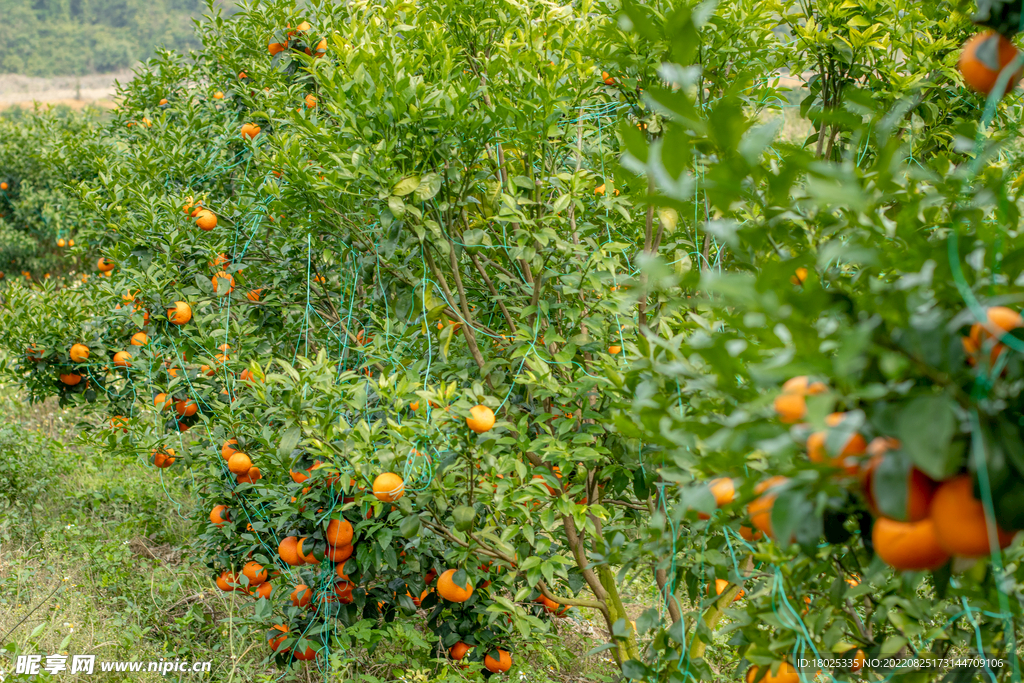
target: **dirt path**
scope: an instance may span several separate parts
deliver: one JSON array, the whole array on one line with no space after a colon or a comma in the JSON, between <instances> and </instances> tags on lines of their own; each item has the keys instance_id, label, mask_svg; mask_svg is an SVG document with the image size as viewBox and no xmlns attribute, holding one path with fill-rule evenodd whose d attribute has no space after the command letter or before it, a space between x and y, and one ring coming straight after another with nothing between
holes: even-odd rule
<instances>
[{"instance_id":1,"label":"dirt path","mask_svg":"<svg viewBox=\"0 0 1024 683\"><path fill-rule=\"evenodd\" d=\"M116 73L81 76L67 76L48 78L33 77L11 74L0 74L0 110L13 106L31 107L34 103L47 104L62 104L78 109L90 104L106 108L114 107L115 81L127 81L133 74L129 71Z\"/></svg>"}]
</instances>

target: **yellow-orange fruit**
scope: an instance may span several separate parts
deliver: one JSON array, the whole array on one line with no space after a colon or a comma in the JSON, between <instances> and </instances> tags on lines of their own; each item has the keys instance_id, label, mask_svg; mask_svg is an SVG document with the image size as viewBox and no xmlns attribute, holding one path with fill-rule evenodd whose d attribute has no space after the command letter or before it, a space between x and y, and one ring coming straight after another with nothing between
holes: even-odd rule
<instances>
[{"instance_id":1,"label":"yellow-orange fruit","mask_svg":"<svg viewBox=\"0 0 1024 683\"><path fill-rule=\"evenodd\" d=\"M989 528L982 503L974 497L971 477L965 474L946 481L939 485L931 501L930 510L930 518L935 526L935 534L939 545L950 554L968 557L979 557L991 554L988 532ZM1008 546L1012 541L1014 534L995 526L995 541L1000 549Z\"/></svg>"}]
</instances>

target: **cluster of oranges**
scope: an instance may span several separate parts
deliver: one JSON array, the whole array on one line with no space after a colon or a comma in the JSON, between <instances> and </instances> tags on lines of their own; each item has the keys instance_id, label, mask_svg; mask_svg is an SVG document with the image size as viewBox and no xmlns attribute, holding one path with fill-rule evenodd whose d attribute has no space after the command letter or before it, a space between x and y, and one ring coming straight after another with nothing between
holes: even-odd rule
<instances>
[{"instance_id":1,"label":"cluster of oranges","mask_svg":"<svg viewBox=\"0 0 1024 683\"><path fill-rule=\"evenodd\" d=\"M278 562L265 566L249 558L239 571L220 569L215 582L222 591L243 592L257 598L272 598L278 594L274 586L290 579L285 573L288 567L320 566L331 576L327 588L316 590L300 579L292 579L287 588L287 604L302 609L327 603L352 604L359 577L349 577L344 567L357 549L357 533L353 523L341 515L334 515L324 526L305 535L287 535L277 545L276 554ZM423 578L427 589L418 596L408 595L416 606L431 593L447 603L460 604L469 600L477 588L470 579L461 584L456 582L457 569L449 568L442 571L430 568ZM222 444L220 454L239 483L255 484L262 476L247 454L241 451L238 439L231 438ZM293 648L293 641L303 636L293 631L294 624L275 623L267 635L267 642L276 654L290 654L294 659L303 661L315 658L319 650L311 646L301 650ZM382 472L374 478L370 492L375 499L384 503L395 503L405 495L405 480L395 472ZM289 474L305 496L316 484L337 485L340 476L334 475L313 479L314 472L325 465L317 459L311 465L293 464ZM468 429L479 435L491 430L496 422L493 410L481 404L471 408L465 422ZM216 528L242 521L234 518L233 503L214 505L209 514L209 523ZM512 655L504 650L497 650L484 656L484 666L493 673L509 671ZM461 641L448 649L452 659L460 662L474 646ZM542 596L536 600L555 616L563 617L568 609ZM343 504L355 502L358 487L355 479L351 479L346 491L337 498ZM173 463L173 451L169 449L154 451L155 464ZM367 520L373 517L372 507L367 510ZM253 532L252 525L246 525L246 531ZM383 610L385 604L382 600L377 606Z\"/></svg>"},{"instance_id":2,"label":"cluster of oranges","mask_svg":"<svg viewBox=\"0 0 1024 683\"><path fill-rule=\"evenodd\" d=\"M307 21L302 21L293 29L287 31L285 42L272 42L268 44L268 51L272 56L285 51L292 47L292 43L296 42L300 45L304 44L303 36L312 30L312 26ZM327 49L327 41L324 37L317 44L313 50L308 47L303 48L305 54L319 58L325 56ZM291 29L290 24L285 27ZM301 37L296 38L297 35Z\"/></svg>"},{"instance_id":3,"label":"cluster of oranges","mask_svg":"<svg viewBox=\"0 0 1024 683\"><path fill-rule=\"evenodd\" d=\"M807 397L826 393L829 389L823 381L799 375L785 382L773 405L780 422L796 426L794 434L807 434L805 443L808 460L831 469L840 480L853 486L874 518L870 543L881 560L896 570L931 570L943 566L953 557L978 558L994 551L991 541L1002 550L1011 543L1015 531L1000 528L987 514L983 504L977 497L971 475L959 472L939 482L912 465L906 475L906 493L900 510L894 512L892 504L885 505L888 516L879 509L877 473L889 459L900 457L901 444L897 439L882 435L868 441L864 433L863 416L858 413L833 413L827 416L824 430L811 430L801 423L807 417ZM1024 327L1024 318L1017 312L1004 307L991 307L986 310L987 322L974 324L962 341L969 363L985 362L995 364L1006 350L1000 339L1005 333ZM776 538L771 519L774 503L791 482L785 476L772 476L755 486L756 498L747 505L747 512L753 529L743 526L739 532L748 542L764 536ZM733 479L717 478L707 483L718 507L731 503L736 495Z\"/></svg>"}]
</instances>

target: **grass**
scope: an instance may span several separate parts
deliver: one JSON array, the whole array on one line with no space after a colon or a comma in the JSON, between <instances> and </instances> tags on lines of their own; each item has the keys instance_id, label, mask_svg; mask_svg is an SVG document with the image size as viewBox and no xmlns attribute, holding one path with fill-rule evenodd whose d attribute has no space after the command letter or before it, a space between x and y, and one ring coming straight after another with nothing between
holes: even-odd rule
<instances>
[{"instance_id":1,"label":"grass","mask_svg":"<svg viewBox=\"0 0 1024 683\"><path fill-rule=\"evenodd\" d=\"M190 477L163 473L89 444L78 436L89 424L71 425L78 414L58 409L55 400L31 407L19 401L9 387L0 386L0 430L0 669L5 681L30 679L12 674L18 654L58 654L97 656L97 671L89 680L163 681L175 678L154 672L100 673L98 661L212 661L211 673L182 675L217 681L344 681L430 683L482 680L479 673L466 672L433 659L429 633L417 619L386 625L361 623L380 643L371 653L361 649L333 652L326 672L309 666L283 672L269 663L261 625L253 620L253 601L246 596L216 590L204 565L194 561L190 543L198 528ZM512 672L502 679L534 683L614 680L616 671L603 653L586 659L583 654L607 639L597 614L584 614L582 619L559 621L557 633L543 642L519 645ZM654 587L638 583L629 588L629 600L648 602ZM637 602L628 609L639 614L646 606ZM45 674L33 680L62 680Z\"/></svg>"}]
</instances>

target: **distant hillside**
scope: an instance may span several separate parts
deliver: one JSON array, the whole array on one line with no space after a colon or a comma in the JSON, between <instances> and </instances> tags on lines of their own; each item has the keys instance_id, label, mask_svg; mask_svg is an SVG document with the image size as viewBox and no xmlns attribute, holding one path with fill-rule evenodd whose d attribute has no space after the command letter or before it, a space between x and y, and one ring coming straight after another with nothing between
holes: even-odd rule
<instances>
[{"instance_id":1,"label":"distant hillside","mask_svg":"<svg viewBox=\"0 0 1024 683\"><path fill-rule=\"evenodd\" d=\"M0 73L13 73L36 76L80 75L124 70L152 55L154 48L160 46L182 50L198 46L190 18L201 15L206 6L199 0L0 0Z\"/></svg>"}]
</instances>

